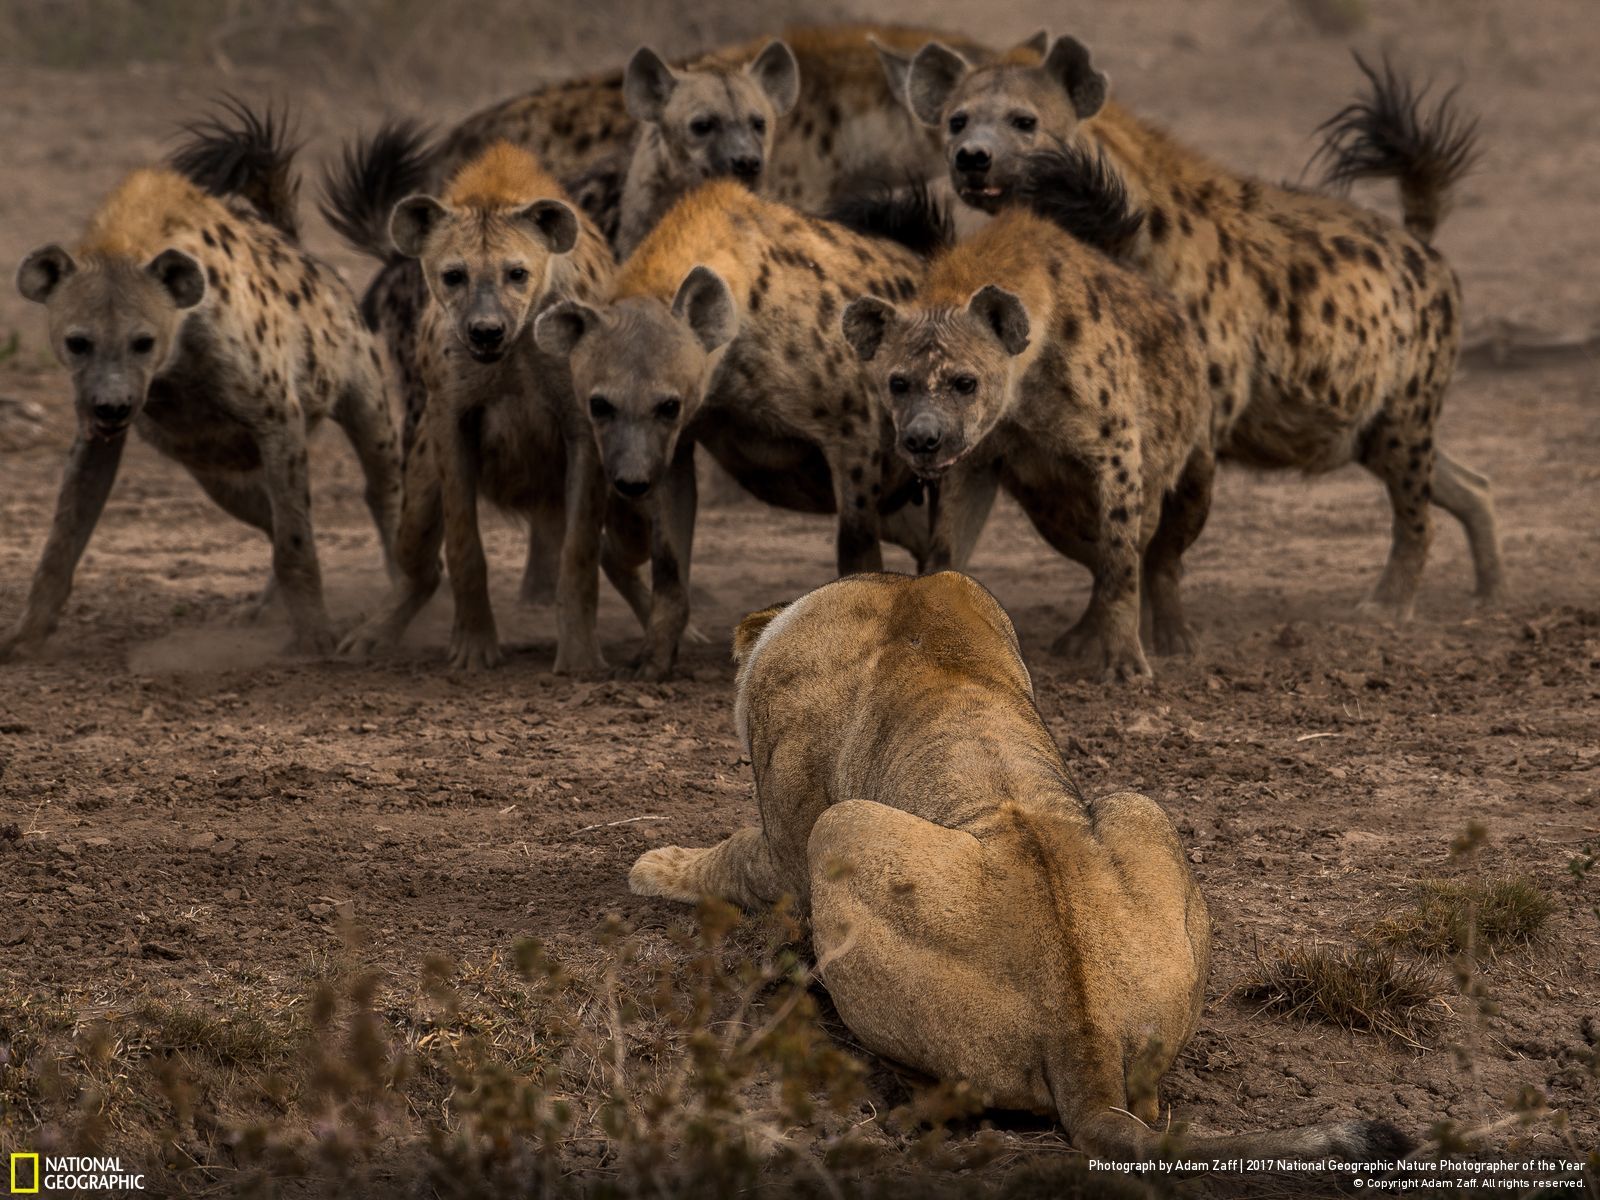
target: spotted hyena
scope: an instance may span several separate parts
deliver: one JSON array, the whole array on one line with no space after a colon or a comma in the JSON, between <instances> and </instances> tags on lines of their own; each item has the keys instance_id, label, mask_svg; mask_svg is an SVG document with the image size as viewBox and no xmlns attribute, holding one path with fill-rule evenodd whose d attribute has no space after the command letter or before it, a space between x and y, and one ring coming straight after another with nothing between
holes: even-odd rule
<instances>
[{"instance_id":1,"label":"spotted hyena","mask_svg":"<svg viewBox=\"0 0 1600 1200\"><path fill-rule=\"evenodd\" d=\"M0 641L0 659L42 642L55 627L70 591L74 571L111 491L130 428L184 466L223 510L266 533L272 541L272 578L288 609L297 650L321 654L334 648L311 527L307 435L326 416L344 428L366 473L366 496L387 557L400 502L399 447L378 349L349 291L333 270L301 249L294 239L294 179L280 124L237 107L234 121L198 126L172 167L135 170L103 202L73 249L48 244L27 256L16 277L22 295L46 307L52 348L72 376L78 422L54 521L22 618Z\"/></svg>"},{"instance_id":2,"label":"spotted hyena","mask_svg":"<svg viewBox=\"0 0 1600 1200\"><path fill-rule=\"evenodd\" d=\"M1272 186L1218 166L1107 100L1109 82L1079 41L1062 36L1038 65L1005 62L974 67L949 48L932 43L917 52L907 77L907 103L922 122L942 132L951 182L966 202L992 212L1008 204L1034 152L1067 144L1104 154L1146 221L1130 257L1146 278L1175 295L1202 340L1205 374L1215 396L1219 454L1260 468L1293 468L1315 474L1357 461L1385 483L1393 509L1392 550L1369 604L1399 619L1409 617L1431 537L1430 502L1460 519L1471 542L1479 596L1498 596L1502 573L1488 482L1435 445L1438 414L1458 353L1461 332L1459 284L1445 260L1428 244L1450 189L1473 160L1473 131L1445 101L1425 113L1421 96L1391 72L1372 75L1374 93L1336 118L1331 154L1335 173L1398 177L1405 201L1405 228L1337 197Z\"/></svg>"},{"instance_id":3,"label":"spotted hyena","mask_svg":"<svg viewBox=\"0 0 1600 1200\"><path fill-rule=\"evenodd\" d=\"M440 581L439 547L444 545L456 607L449 658L456 668L492 668L501 658L478 522L478 497L562 532L558 578L558 671L592 671L603 665L595 633L596 577L601 527L627 523L627 514L605 517L606 494L588 424L574 402L565 362L543 353L531 336L532 319L542 306L563 298L596 300L609 287L615 264L601 232L575 209L528 152L502 142L465 166L439 197L420 194L399 199L390 226L396 247L419 263L431 294L418 329L418 368L428 398L406 466L405 506L396 550L401 578L384 608L346 640L345 652L360 655L395 643ZM635 572L642 550L625 566L608 557L607 570L642 615L648 604Z\"/></svg>"},{"instance_id":4,"label":"spotted hyena","mask_svg":"<svg viewBox=\"0 0 1600 1200\"><path fill-rule=\"evenodd\" d=\"M869 368L895 430L896 450L922 477L942 480L929 567L944 568L952 560L950 527L975 472L982 479L995 472L1052 547L1092 568L1095 583L1088 609L1054 648L1118 679L1150 675L1140 638L1141 595L1151 607L1155 647L1166 654L1190 648L1190 635L1179 600L1181 557L1206 522L1213 473L1211 407L1198 337L1173 298L1115 260L1136 240L1143 223L1110 173L1083 152L1066 152L1037 164L1026 191L1032 206L1008 208L978 233L933 259L918 295L905 305L872 295L857 300L843 313L843 333ZM1062 194L1095 200L1061 203Z\"/></svg>"},{"instance_id":5,"label":"spotted hyena","mask_svg":"<svg viewBox=\"0 0 1600 1200\"><path fill-rule=\"evenodd\" d=\"M609 483L621 494L650 501L653 517L651 614L638 672L656 679L670 671L688 611L686 588L695 513L693 447L698 442L753 495L769 503L804 511L837 513L837 560L840 573L880 569L884 521L896 522L895 538L926 555L927 519L906 505L910 472L893 458L863 369L839 332L839 315L852 299L867 292L909 300L922 276L925 260L901 244L861 234L756 195L729 181L716 181L693 192L669 213L621 268L606 304L570 302L552 307L539 318L536 335L549 352L570 359L575 394L588 411Z\"/></svg>"}]
</instances>

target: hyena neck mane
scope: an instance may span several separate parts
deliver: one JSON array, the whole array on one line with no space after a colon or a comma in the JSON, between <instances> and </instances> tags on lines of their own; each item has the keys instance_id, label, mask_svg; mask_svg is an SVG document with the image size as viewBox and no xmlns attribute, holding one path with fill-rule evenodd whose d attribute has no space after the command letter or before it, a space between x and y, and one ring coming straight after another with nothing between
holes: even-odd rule
<instances>
[{"instance_id":1,"label":"hyena neck mane","mask_svg":"<svg viewBox=\"0 0 1600 1200\"><path fill-rule=\"evenodd\" d=\"M703 184L674 205L623 264L616 278L613 298L652 297L670 305L685 276L696 266L708 266L723 278L742 312L748 307L751 262L754 249L767 239L765 229L772 205L732 180L717 180Z\"/></svg>"},{"instance_id":2,"label":"hyena neck mane","mask_svg":"<svg viewBox=\"0 0 1600 1200\"><path fill-rule=\"evenodd\" d=\"M91 219L77 249L80 257L89 260L134 260L142 262L178 242L188 243L200 239L200 231L211 223L228 221L234 216L227 207L173 170L151 168L134 171L109 195Z\"/></svg>"}]
</instances>

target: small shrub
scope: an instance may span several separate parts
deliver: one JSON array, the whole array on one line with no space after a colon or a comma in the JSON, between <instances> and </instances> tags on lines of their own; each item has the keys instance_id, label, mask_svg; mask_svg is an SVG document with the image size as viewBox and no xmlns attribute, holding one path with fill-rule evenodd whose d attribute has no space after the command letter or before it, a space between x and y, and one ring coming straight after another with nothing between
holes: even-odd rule
<instances>
[{"instance_id":1,"label":"small shrub","mask_svg":"<svg viewBox=\"0 0 1600 1200\"><path fill-rule=\"evenodd\" d=\"M1378 923L1371 932L1374 940L1440 958L1466 954L1482 958L1531 942L1554 910L1554 902L1526 878L1501 877L1492 879L1455 881L1431 880L1418 884L1415 906Z\"/></svg>"},{"instance_id":2,"label":"small shrub","mask_svg":"<svg viewBox=\"0 0 1600 1200\"><path fill-rule=\"evenodd\" d=\"M1351 1031L1376 1033L1422 1049L1421 1038L1432 1032L1439 1018L1434 1003L1443 988L1431 969L1421 964L1400 962L1388 950L1318 946L1293 948L1269 962L1258 961L1256 972L1238 989L1241 998L1267 1012L1334 1025Z\"/></svg>"}]
</instances>

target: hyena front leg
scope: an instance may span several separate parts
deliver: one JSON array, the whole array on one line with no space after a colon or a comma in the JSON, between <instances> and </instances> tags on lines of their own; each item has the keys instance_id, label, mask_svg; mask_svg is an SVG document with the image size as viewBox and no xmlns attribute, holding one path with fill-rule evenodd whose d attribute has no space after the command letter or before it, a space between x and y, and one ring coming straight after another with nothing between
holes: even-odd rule
<instances>
[{"instance_id":1,"label":"hyena front leg","mask_svg":"<svg viewBox=\"0 0 1600 1200\"><path fill-rule=\"evenodd\" d=\"M619 677L661 681L671 673L689 617L689 576L697 499L693 444L685 439L657 489L652 503L650 611L639 658L635 664L618 672Z\"/></svg>"},{"instance_id":2,"label":"hyena front leg","mask_svg":"<svg viewBox=\"0 0 1600 1200\"><path fill-rule=\"evenodd\" d=\"M607 486L590 431L586 429L566 440L565 523L557 585L558 617L558 643L554 670L558 674L600 671L606 667L596 632L600 546L606 503Z\"/></svg>"},{"instance_id":3,"label":"hyena front leg","mask_svg":"<svg viewBox=\"0 0 1600 1200\"><path fill-rule=\"evenodd\" d=\"M1208 449L1196 449L1173 488L1162 500L1160 522L1144 554L1144 593L1152 612L1152 632L1156 652L1161 655L1192 654L1194 649L1193 633L1186 619L1181 601L1182 556L1199 536L1208 518L1215 472L1215 460Z\"/></svg>"},{"instance_id":4,"label":"hyena front leg","mask_svg":"<svg viewBox=\"0 0 1600 1200\"><path fill-rule=\"evenodd\" d=\"M487 563L481 540L478 515L478 472L481 456L476 423L464 422L452 405L430 405L429 418L438 455L440 484L443 506L446 563L455 604L449 659L452 668L470 670L489 669L498 665L502 657L488 589ZM441 411L434 417L435 406Z\"/></svg>"},{"instance_id":5,"label":"hyena front leg","mask_svg":"<svg viewBox=\"0 0 1600 1200\"><path fill-rule=\"evenodd\" d=\"M0 663L11 659L18 651L34 649L53 632L70 593L75 569L98 521L115 479L126 439L125 435L108 440L78 438L70 450L59 494L53 523L30 589L25 611L11 631L0 637Z\"/></svg>"},{"instance_id":6,"label":"hyena front leg","mask_svg":"<svg viewBox=\"0 0 1600 1200\"><path fill-rule=\"evenodd\" d=\"M404 493L395 545L397 577L380 611L353 631L342 644L339 653L355 658L364 658L377 650L392 648L437 589L443 573L439 556L443 538L443 520L438 467L429 430L422 429L406 460Z\"/></svg>"},{"instance_id":7,"label":"hyena front leg","mask_svg":"<svg viewBox=\"0 0 1600 1200\"><path fill-rule=\"evenodd\" d=\"M856 573L881 571L883 567L880 526L877 498L871 494L872 483L877 482L880 472L871 463L871 450L876 438L834 448L829 457L837 510L836 559L838 573L842 576Z\"/></svg>"},{"instance_id":8,"label":"hyena front leg","mask_svg":"<svg viewBox=\"0 0 1600 1200\"><path fill-rule=\"evenodd\" d=\"M1140 569L1144 498L1138 473L1140 462L1136 449L1122 452L1126 481L1118 477L1108 462L1092 463L1097 530L1093 551L1088 556L1094 579L1090 601L1080 620L1054 643L1052 650L1088 666L1102 668L1107 677L1123 681L1152 676L1140 639Z\"/></svg>"},{"instance_id":9,"label":"hyena front leg","mask_svg":"<svg viewBox=\"0 0 1600 1200\"><path fill-rule=\"evenodd\" d=\"M262 459L263 481L271 504L273 572L286 605L294 635L290 652L319 655L331 652L337 645L324 603L320 571L312 529L308 463L304 425L296 405L284 405L290 414L278 423L255 432Z\"/></svg>"}]
</instances>

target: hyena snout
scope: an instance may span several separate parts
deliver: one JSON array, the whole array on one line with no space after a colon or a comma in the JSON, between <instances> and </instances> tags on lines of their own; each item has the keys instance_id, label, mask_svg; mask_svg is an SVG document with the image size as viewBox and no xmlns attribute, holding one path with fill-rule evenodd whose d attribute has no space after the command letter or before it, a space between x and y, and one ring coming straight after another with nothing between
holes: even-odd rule
<instances>
[{"instance_id":1,"label":"hyena snout","mask_svg":"<svg viewBox=\"0 0 1600 1200\"><path fill-rule=\"evenodd\" d=\"M762 157L757 154L740 154L731 159L729 165L731 173L735 178L747 183L758 181L762 173L764 163Z\"/></svg>"},{"instance_id":2,"label":"hyena snout","mask_svg":"<svg viewBox=\"0 0 1600 1200\"><path fill-rule=\"evenodd\" d=\"M945 441L945 432L943 423L935 413L923 412L913 417L905 426L901 435L901 444L905 451L914 458L923 458L935 454Z\"/></svg>"},{"instance_id":3,"label":"hyena snout","mask_svg":"<svg viewBox=\"0 0 1600 1200\"><path fill-rule=\"evenodd\" d=\"M504 322L498 318L477 318L470 322L468 328L468 340L473 350L483 352L497 352L503 347L506 330Z\"/></svg>"},{"instance_id":4,"label":"hyena snout","mask_svg":"<svg viewBox=\"0 0 1600 1200\"><path fill-rule=\"evenodd\" d=\"M954 155L954 163L957 171L970 177L982 177L987 175L993 162L992 154L988 149L980 145L974 146L968 145L957 148Z\"/></svg>"}]
</instances>

